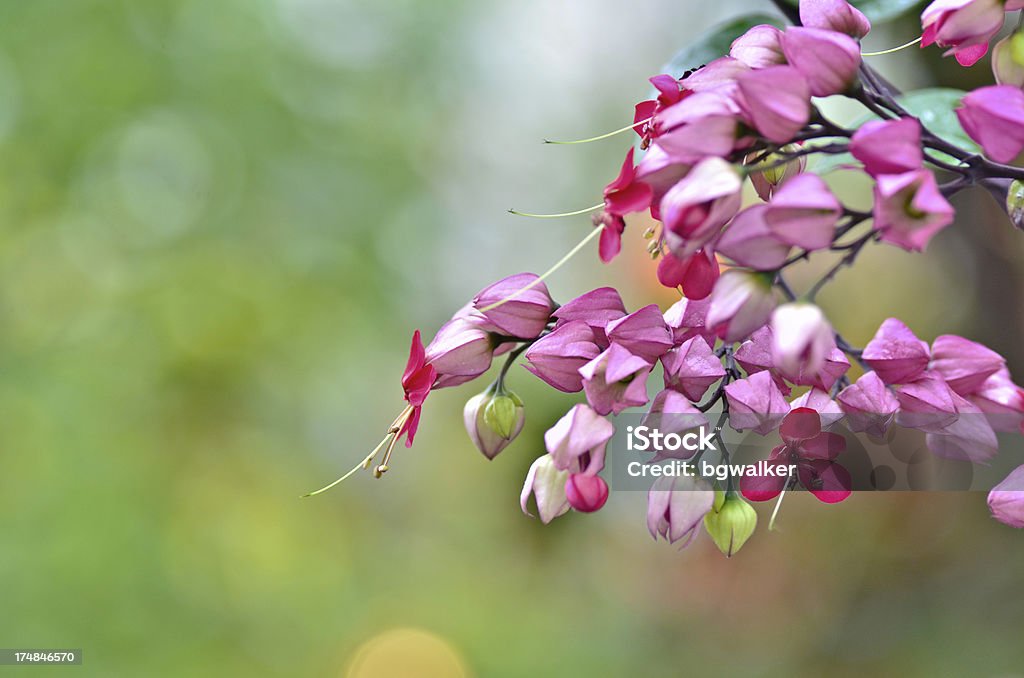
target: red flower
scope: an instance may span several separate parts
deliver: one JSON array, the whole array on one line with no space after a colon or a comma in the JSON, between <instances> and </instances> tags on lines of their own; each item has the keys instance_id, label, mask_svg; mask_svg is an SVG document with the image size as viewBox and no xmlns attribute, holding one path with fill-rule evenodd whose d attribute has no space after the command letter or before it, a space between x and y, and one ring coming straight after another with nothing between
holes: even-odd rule
<instances>
[{"instance_id":1,"label":"red flower","mask_svg":"<svg viewBox=\"0 0 1024 678\"><path fill-rule=\"evenodd\" d=\"M644 210L650 207L653 194L652 189L647 184L636 181L633 160L635 150L631 147L626 156L618 177L604 188L604 200L605 208L594 220L594 226L603 228L600 239L599 251L601 260L606 263L612 260L621 250L621 236L625 227L623 215Z\"/></svg>"},{"instance_id":2,"label":"red flower","mask_svg":"<svg viewBox=\"0 0 1024 678\"><path fill-rule=\"evenodd\" d=\"M770 465L795 465L799 482L819 500L826 503L835 503L845 500L851 493L851 478L849 472L834 460L845 450L846 440L837 434L821 430L821 420L818 412L810 408L799 407L793 410L785 417L780 427L780 435L785 443L773 449L768 459ZM743 475L739 484L744 497L752 501L766 501L780 495L789 480L786 474L772 476Z\"/></svg>"},{"instance_id":3,"label":"red flower","mask_svg":"<svg viewBox=\"0 0 1024 678\"><path fill-rule=\"evenodd\" d=\"M424 349L419 330L416 330L412 338L410 353L406 367L402 377L402 384L405 400L412 406L412 411L405 419L397 435L399 439L403 434L407 434L406 446L411 447L418 427L422 406L433 386L437 376L435 368L426 362Z\"/></svg>"}]
</instances>

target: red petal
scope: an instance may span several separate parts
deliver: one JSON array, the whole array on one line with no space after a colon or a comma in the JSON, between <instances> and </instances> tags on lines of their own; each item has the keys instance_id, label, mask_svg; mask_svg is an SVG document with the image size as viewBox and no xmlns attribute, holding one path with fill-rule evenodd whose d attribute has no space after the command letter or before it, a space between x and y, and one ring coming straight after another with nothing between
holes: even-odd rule
<instances>
[{"instance_id":1,"label":"red petal","mask_svg":"<svg viewBox=\"0 0 1024 678\"><path fill-rule=\"evenodd\" d=\"M851 477L848 471L840 464L822 460L816 460L805 464L801 464L798 471L801 482L815 497L824 503L839 503L851 495Z\"/></svg>"},{"instance_id":2,"label":"red petal","mask_svg":"<svg viewBox=\"0 0 1024 678\"><path fill-rule=\"evenodd\" d=\"M621 190L632 184L635 173L633 164L634 148L631 147L627 153L617 178L607 185L603 194L606 196L615 191Z\"/></svg>"},{"instance_id":3,"label":"red petal","mask_svg":"<svg viewBox=\"0 0 1024 678\"><path fill-rule=\"evenodd\" d=\"M396 438L401 438L402 434L407 434L406 445L407 448L412 447L415 435L418 429L422 407L414 407L410 416L403 425Z\"/></svg>"},{"instance_id":4,"label":"red petal","mask_svg":"<svg viewBox=\"0 0 1024 678\"><path fill-rule=\"evenodd\" d=\"M695 300L705 299L709 296L720 273L719 265L716 256L707 253L703 250L699 250L691 256L685 269L682 285L684 294L688 299Z\"/></svg>"},{"instance_id":5,"label":"red petal","mask_svg":"<svg viewBox=\"0 0 1024 678\"><path fill-rule=\"evenodd\" d=\"M785 442L790 445L795 445L803 441L813 438L821 433L821 422L819 412L810 408L800 407L793 410L785 416L780 427L780 435Z\"/></svg>"},{"instance_id":6,"label":"red petal","mask_svg":"<svg viewBox=\"0 0 1024 678\"><path fill-rule=\"evenodd\" d=\"M740 486L741 494L750 501L767 501L779 495L783 489L787 480L786 475L772 476L743 475L740 479ZM769 463L776 465L782 465L786 463L783 459L776 461L769 459Z\"/></svg>"},{"instance_id":7,"label":"red petal","mask_svg":"<svg viewBox=\"0 0 1024 678\"><path fill-rule=\"evenodd\" d=\"M799 443L799 451L801 458L812 460L823 460L830 461L836 459L846 448L846 439L841 435L830 432L824 432L813 438Z\"/></svg>"},{"instance_id":8,"label":"red petal","mask_svg":"<svg viewBox=\"0 0 1024 678\"><path fill-rule=\"evenodd\" d=\"M409 357L407 363L402 379L403 389L414 374L424 365L425 359L425 350L421 340L420 331L416 330L412 338Z\"/></svg>"}]
</instances>

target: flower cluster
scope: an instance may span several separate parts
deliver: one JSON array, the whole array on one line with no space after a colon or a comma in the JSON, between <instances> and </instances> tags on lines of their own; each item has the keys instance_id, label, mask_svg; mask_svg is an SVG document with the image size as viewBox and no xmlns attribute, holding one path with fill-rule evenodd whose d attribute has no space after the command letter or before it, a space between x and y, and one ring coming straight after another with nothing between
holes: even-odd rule
<instances>
[{"instance_id":1,"label":"flower cluster","mask_svg":"<svg viewBox=\"0 0 1024 678\"><path fill-rule=\"evenodd\" d=\"M629 230L626 216L645 211L658 225L645 233L661 284L680 290L681 300L663 312L656 304L629 311L616 289L600 287L560 305L553 301L542 276L525 273L504 278L483 290L445 324L425 348L416 332L402 383L408 405L362 465L369 468L382 448L385 452L374 473L384 474L397 439L412 444L429 391L468 382L488 372L494 358L508 354L497 380L465 405L465 422L470 438L488 459L500 453L523 429L525 405L505 384L509 369L522 356L524 368L557 391L583 394L584 402L576 404L544 436L546 452L531 465L521 496L522 509L529 513L531 498L545 524L570 510L593 512L605 505L610 489L602 474L614 416L641 407L665 429L681 431L707 424L713 408L732 429L781 438L766 462L796 469L790 476L750 476L715 487L702 479L660 478L650 490L647 522L651 535L687 545L703 527L727 556L737 551L756 529L757 514L748 502L771 499L800 484L827 504L843 501L851 493L850 474L839 461L846 440L832 430L841 421L849 430L881 437L894 425L923 431L930 451L942 457L985 463L998 452L997 430L1024 432L1024 391L1012 381L1004 358L974 341L947 334L925 343L897 318L886 319L864 348L851 347L814 302L816 293L873 242L920 253L955 217L948 196L973 185L1004 185L1024 177L1024 171L1008 164L1024 149L1024 81L981 88L964 97L956 115L985 156L974 155L943 139L903 108L890 86L862 61L860 41L872 28L863 14L843 0L802 0L795 26L756 25L735 39L728 54L683 75L651 77L658 96L635 105L632 128L641 140L627 152L618 176L606 186L594 222L601 261L614 261ZM922 45L939 44L965 65L980 59L1007 12L1024 7L1014 0L936 0L922 13ZM844 205L821 176L808 170L808 156L847 153L873 185L873 206L867 211ZM1024 526L1023 466L990 494L992 514L1007 525ZM876 119L847 130L821 114L815 100L837 94L861 102ZM839 256L833 268L801 295L784 280L787 268L820 252ZM743 188L748 179L759 200L744 206ZM1000 81L1012 79L1007 65Z\"/></svg>"}]
</instances>

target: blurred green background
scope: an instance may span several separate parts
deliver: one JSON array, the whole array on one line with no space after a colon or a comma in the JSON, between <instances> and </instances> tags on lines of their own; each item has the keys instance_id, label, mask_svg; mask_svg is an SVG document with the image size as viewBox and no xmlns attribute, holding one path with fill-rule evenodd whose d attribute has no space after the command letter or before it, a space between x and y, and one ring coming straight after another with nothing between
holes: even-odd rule
<instances>
[{"instance_id":1,"label":"blurred green background","mask_svg":"<svg viewBox=\"0 0 1024 678\"><path fill-rule=\"evenodd\" d=\"M82 647L83 667L34 670L46 675L487 676L558 675L1022 675L1024 535L989 519L982 494L857 495L838 507L793 495L774 534L762 528L737 557L726 561L706 538L684 553L651 540L644 526L645 496L620 492L598 515L567 515L547 527L520 514L517 493L547 429L573 402L517 368L510 383L527 401L528 425L515 445L487 463L462 430L461 404L487 382L433 394L414 450L399 449L385 480L360 475L320 498L297 499L350 467L373 446L402 404L398 382L413 328L432 332L481 287L508 273L545 269L589 229L588 219L520 221L504 210L563 211L593 204L621 161L627 138L579 147L544 147L540 139L588 136L623 125L661 63L702 29L755 3L586 0L361 0L4 0L0 5L0 507L0 647ZM1011 230L984 194L957 198L964 217L921 257L875 246L820 299L851 341L865 342L883 318L898 313L925 338L954 331L991 344L1023 378L1024 236ZM628 306L673 299L655 286L635 227L621 259L604 268L590 249L549 282L560 302L603 283L621 286ZM989 79L986 62L968 72L914 50L877 60L901 85L967 85ZM872 50L900 44L916 33L913 18L868 37ZM839 177L836 190L852 201L865 201L864 186Z\"/></svg>"}]
</instances>

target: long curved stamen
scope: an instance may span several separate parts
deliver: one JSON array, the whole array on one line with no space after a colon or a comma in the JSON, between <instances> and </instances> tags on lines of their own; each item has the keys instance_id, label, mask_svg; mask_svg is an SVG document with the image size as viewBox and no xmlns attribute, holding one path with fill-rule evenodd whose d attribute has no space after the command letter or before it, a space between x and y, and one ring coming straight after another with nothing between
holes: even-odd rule
<instances>
[{"instance_id":1,"label":"long curved stamen","mask_svg":"<svg viewBox=\"0 0 1024 678\"><path fill-rule=\"evenodd\" d=\"M789 487L792 474L788 475L781 493L780 494L769 521L769 531L773 531L775 520L779 511L786 492Z\"/></svg>"},{"instance_id":2,"label":"long curved stamen","mask_svg":"<svg viewBox=\"0 0 1024 678\"><path fill-rule=\"evenodd\" d=\"M593 239L599 235L603 231L603 227L595 228L582 240L546 272L541 275L522 288L501 300L479 310L482 313L492 310L504 304L537 285L559 269L588 244Z\"/></svg>"},{"instance_id":3,"label":"long curved stamen","mask_svg":"<svg viewBox=\"0 0 1024 678\"><path fill-rule=\"evenodd\" d=\"M633 129L638 126L646 124L652 121L654 116L647 118L647 119L632 123L631 125L597 136L585 139L565 141L543 139L545 144L566 145L579 144L588 143L605 139Z\"/></svg>"},{"instance_id":4,"label":"long curved stamen","mask_svg":"<svg viewBox=\"0 0 1024 678\"><path fill-rule=\"evenodd\" d=\"M521 212L513 209L509 209L508 212L514 215L518 216L534 218L558 218L575 216L598 210L604 207L604 203L602 203L586 208L570 212L554 214L541 214Z\"/></svg>"},{"instance_id":5,"label":"long curved stamen","mask_svg":"<svg viewBox=\"0 0 1024 678\"><path fill-rule=\"evenodd\" d=\"M861 57L869 57L886 55L897 52L910 47L918 43L922 40L922 37L918 37L912 41L900 46L886 50L874 52L861 53Z\"/></svg>"},{"instance_id":6,"label":"long curved stamen","mask_svg":"<svg viewBox=\"0 0 1024 678\"><path fill-rule=\"evenodd\" d=\"M362 460L354 467L342 476L328 485L322 488L304 495L300 498L305 498L315 496L324 492L334 487L353 475L362 468L367 468L369 464L377 454L389 441L393 443L393 439L397 438L397 433L389 432L373 451Z\"/></svg>"}]
</instances>

